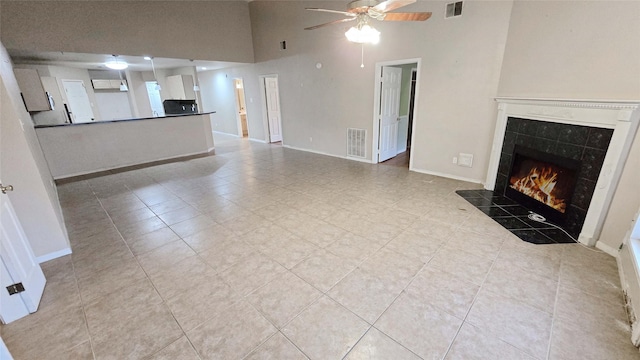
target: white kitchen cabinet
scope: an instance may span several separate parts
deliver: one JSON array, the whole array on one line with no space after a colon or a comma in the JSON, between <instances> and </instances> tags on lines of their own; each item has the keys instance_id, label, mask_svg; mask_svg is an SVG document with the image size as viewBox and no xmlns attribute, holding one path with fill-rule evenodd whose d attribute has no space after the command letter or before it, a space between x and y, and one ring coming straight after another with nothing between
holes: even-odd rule
<instances>
[{"instance_id":1,"label":"white kitchen cabinet","mask_svg":"<svg viewBox=\"0 0 640 360\"><path fill-rule=\"evenodd\" d=\"M92 85L95 90L112 90L116 89L119 90L120 88L121 80L98 79L97 79L92 79ZM121 81L127 84L125 79Z\"/></svg>"},{"instance_id":2,"label":"white kitchen cabinet","mask_svg":"<svg viewBox=\"0 0 640 360\"><path fill-rule=\"evenodd\" d=\"M167 85L169 89L169 95L168 99L181 100L196 100L195 93L193 90L194 83L193 76L189 75L174 75L167 77Z\"/></svg>"},{"instance_id":3,"label":"white kitchen cabinet","mask_svg":"<svg viewBox=\"0 0 640 360\"><path fill-rule=\"evenodd\" d=\"M36 69L22 69L16 68L14 71L27 111L31 112L40 111L46 111L51 110L49 99L45 91L39 75Z\"/></svg>"}]
</instances>

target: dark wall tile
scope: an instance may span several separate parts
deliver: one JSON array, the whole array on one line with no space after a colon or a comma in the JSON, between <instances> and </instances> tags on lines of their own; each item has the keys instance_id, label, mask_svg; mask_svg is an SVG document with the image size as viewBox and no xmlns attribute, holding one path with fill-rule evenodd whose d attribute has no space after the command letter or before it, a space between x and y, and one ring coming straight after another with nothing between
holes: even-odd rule
<instances>
[{"instance_id":1,"label":"dark wall tile","mask_svg":"<svg viewBox=\"0 0 640 360\"><path fill-rule=\"evenodd\" d=\"M578 237L580 233L586 217L586 211L580 209L574 206L570 206L567 212L567 218L564 226L563 227L566 231L570 233L574 238Z\"/></svg>"},{"instance_id":2,"label":"dark wall tile","mask_svg":"<svg viewBox=\"0 0 640 360\"><path fill-rule=\"evenodd\" d=\"M556 151L557 142L553 140L546 139L540 138L533 138L533 139L532 143L530 147L536 150L541 151L547 153L555 153Z\"/></svg>"},{"instance_id":3,"label":"dark wall tile","mask_svg":"<svg viewBox=\"0 0 640 360\"><path fill-rule=\"evenodd\" d=\"M606 152L604 150L600 150L586 147L582 159L582 165L581 170L579 176L593 181L597 181L599 174L603 164Z\"/></svg>"},{"instance_id":4,"label":"dark wall tile","mask_svg":"<svg viewBox=\"0 0 640 360\"><path fill-rule=\"evenodd\" d=\"M556 155L575 160L579 160L582 158L584 147L568 144L562 143L558 143L556 150Z\"/></svg>"},{"instance_id":5,"label":"dark wall tile","mask_svg":"<svg viewBox=\"0 0 640 360\"><path fill-rule=\"evenodd\" d=\"M534 136L536 135L537 129L540 123L539 121L523 119L520 124L519 130L518 132L525 135Z\"/></svg>"},{"instance_id":6,"label":"dark wall tile","mask_svg":"<svg viewBox=\"0 0 640 360\"><path fill-rule=\"evenodd\" d=\"M504 138L503 143L502 151L503 153L512 154L515 146L516 140L518 134L514 132L507 131Z\"/></svg>"},{"instance_id":7,"label":"dark wall tile","mask_svg":"<svg viewBox=\"0 0 640 360\"><path fill-rule=\"evenodd\" d=\"M589 129L588 127L573 125L565 125L560 129L558 141L562 143L566 143L580 145L585 145L587 141L589 133Z\"/></svg>"},{"instance_id":8,"label":"dark wall tile","mask_svg":"<svg viewBox=\"0 0 640 360\"><path fill-rule=\"evenodd\" d=\"M572 205L586 211L587 210L595 190L595 186L596 182L582 178L579 178L576 183L574 193L571 200Z\"/></svg>"},{"instance_id":9,"label":"dark wall tile","mask_svg":"<svg viewBox=\"0 0 640 360\"><path fill-rule=\"evenodd\" d=\"M611 138L613 134L613 129L591 128L589 134L586 146L604 150L608 148Z\"/></svg>"},{"instance_id":10,"label":"dark wall tile","mask_svg":"<svg viewBox=\"0 0 640 360\"><path fill-rule=\"evenodd\" d=\"M562 124L553 123L549 122L540 122L537 126L535 136L541 138L552 140L558 140L561 128L562 128Z\"/></svg>"},{"instance_id":11,"label":"dark wall tile","mask_svg":"<svg viewBox=\"0 0 640 360\"><path fill-rule=\"evenodd\" d=\"M511 169L512 156L510 155L503 154L501 157L498 170L498 173L506 175L509 175L510 167Z\"/></svg>"},{"instance_id":12,"label":"dark wall tile","mask_svg":"<svg viewBox=\"0 0 640 360\"><path fill-rule=\"evenodd\" d=\"M536 139L532 136L530 136L522 134L518 134L517 138L516 139L516 145L526 146L524 147L532 148Z\"/></svg>"},{"instance_id":13,"label":"dark wall tile","mask_svg":"<svg viewBox=\"0 0 640 360\"><path fill-rule=\"evenodd\" d=\"M507 122L506 131L517 132L519 132L520 124L523 120L519 118L509 117L507 120Z\"/></svg>"},{"instance_id":14,"label":"dark wall tile","mask_svg":"<svg viewBox=\"0 0 640 360\"><path fill-rule=\"evenodd\" d=\"M499 174L498 175L496 180L496 184L494 192L498 194L503 194L508 180L507 175Z\"/></svg>"}]
</instances>

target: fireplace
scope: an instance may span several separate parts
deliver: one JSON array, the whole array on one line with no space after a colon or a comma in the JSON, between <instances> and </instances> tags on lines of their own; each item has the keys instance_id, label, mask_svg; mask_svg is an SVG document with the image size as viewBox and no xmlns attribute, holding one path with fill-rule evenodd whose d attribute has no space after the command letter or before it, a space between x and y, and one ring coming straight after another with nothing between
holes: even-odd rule
<instances>
[{"instance_id":1,"label":"fireplace","mask_svg":"<svg viewBox=\"0 0 640 360\"><path fill-rule=\"evenodd\" d=\"M564 223L562 227L584 244L597 247L612 255L617 253L617 249L611 248L598 241L604 221L632 142L640 122L640 108L637 101L607 101L498 98L497 119L484 190L471 190L466 195L473 204L481 204L482 210L493 217L511 215L518 216L518 221L505 218L499 219L502 225L521 227L523 222L527 222L525 207L504 196L510 177L516 146L528 148L542 153L551 154L555 160L564 158L580 162L579 169L576 173L575 190L569 201L565 201ZM518 231L521 239L526 234L543 232L551 239L556 235L550 230L539 229L537 224L528 223L530 228L510 231L514 234ZM567 167L567 163L560 159L560 165ZM536 242L540 237L533 237L531 242Z\"/></svg>"},{"instance_id":2,"label":"fireplace","mask_svg":"<svg viewBox=\"0 0 640 360\"><path fill-rule=\"evenodd\" d=\"M580 161L546 153L518 145L513 149L512 162L504 191L504 195L559 225L564 225L567 217L567 211L570 205L581 165Z\"/></svg>"}]
</instances>

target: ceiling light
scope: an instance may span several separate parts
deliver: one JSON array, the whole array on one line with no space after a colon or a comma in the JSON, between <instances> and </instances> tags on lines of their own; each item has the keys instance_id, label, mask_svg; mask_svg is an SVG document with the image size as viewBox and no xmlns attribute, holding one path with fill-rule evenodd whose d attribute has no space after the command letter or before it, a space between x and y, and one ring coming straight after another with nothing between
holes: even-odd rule
<instances>
[{"instance_id":1,"label":"ceiling light","mask_svg":"<svg viewBox=\"0 0 640 360\"><path fill-rule=\"evenodd\" d=\"M207 70L207 67L202 66L204 67L200 68L203 70Z\"/></svg>"},{"instance_id":2,"label":"ceiling light","mask_svg":"<svg viewBox=\"0 0 640 360\"><path fill-rule=\"evenodd\" d=\"M162 89L158 82L156 80L156 84L155 89L156 90L160 91Z\"/></svg>"},{"instance_id":3,"label":"ceiling light","mask_svg":"<svg viewBox=\"0 0 640 360\"><path fill-rule=\"evenodd\" d=\"M117 55L113 55L114 59L105 63L105 66L111 69L116 70L122 70L127 68L129 66L126 62L118 60L118 56Z\"/></svg>"},{"instance_id":4,"label":"ceiling light","mask_svg":"<svg viewBox=\"0 0 640 360\"><path fill-rule=\"evenodd\" d=\"M352 42L364 44L364 43L373 44L377 44L380 39L380 32L374 28L367 24L360 24L356 27L351 27L345 34L348 40Z\"/></svg>"},{"instance_id":5,"label":"ceiling light","mask_svg":"<svg viewBox=\"0 0 640 360\"><path fill-rule=\"evenodd\" d=\"M151 57L147 56L143 56L145 57L142 59L147 60L151 60Z\"/></svg>"},{"instance_id":6,"label":"ceiling light","mask_svg":"<svg viewBox=\"0 0 640 360\"><path fill-rule=\"evenodd\" d=\"M200 90L200 89L199 85L195 84L194 83L193 90L195 92L199 92Z\"/></svg>"}]
</instances>

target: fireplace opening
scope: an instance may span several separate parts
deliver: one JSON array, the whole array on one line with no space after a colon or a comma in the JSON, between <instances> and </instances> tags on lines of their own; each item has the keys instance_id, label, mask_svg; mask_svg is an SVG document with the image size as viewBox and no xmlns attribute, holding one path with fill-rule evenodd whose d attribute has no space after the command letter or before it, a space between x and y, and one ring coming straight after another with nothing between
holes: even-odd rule
<instances>
[{"instance_id":1,"label":"fireplace opening","mask_svg":"<svg viewBox=\"0 0 640 360\"><path fill-rule=\"evenodd\" d=\"M522 146L515 145L511 165L504 192L504 196L511 199L532 210L542 215L551 221L559 225L563 225L567 218L567 211L572 198L581 165L580 161L546 153Z\"/></svg>"}]
</instances>

